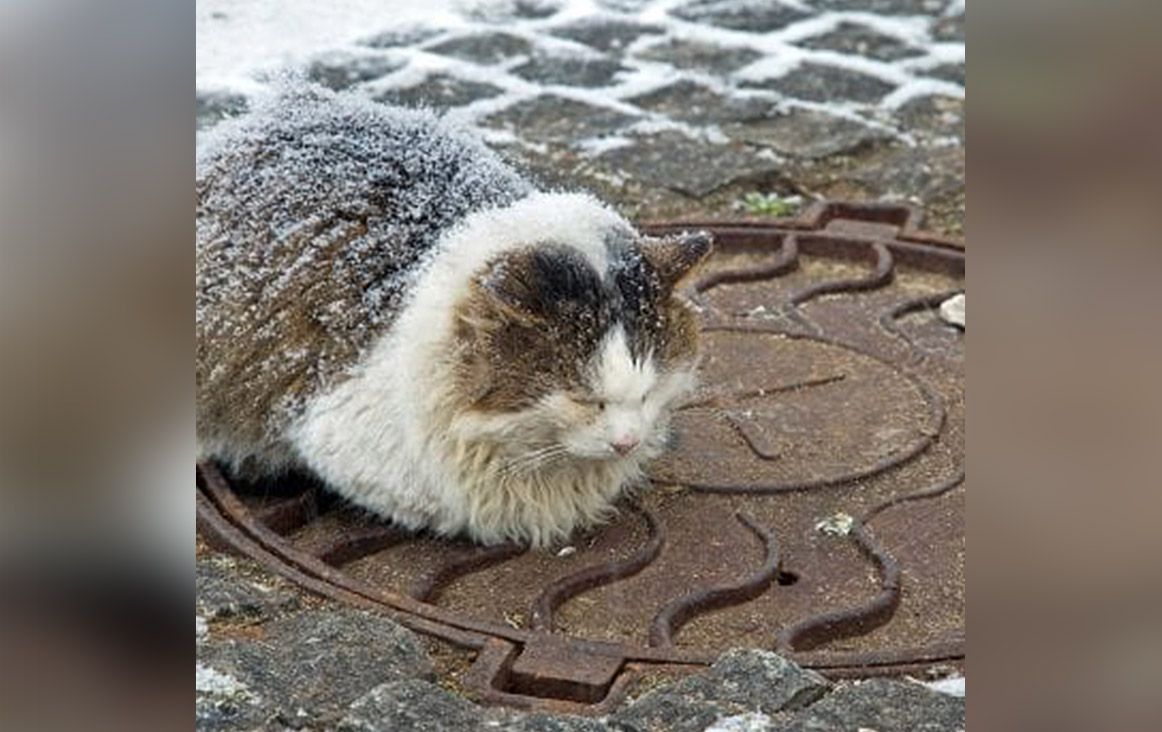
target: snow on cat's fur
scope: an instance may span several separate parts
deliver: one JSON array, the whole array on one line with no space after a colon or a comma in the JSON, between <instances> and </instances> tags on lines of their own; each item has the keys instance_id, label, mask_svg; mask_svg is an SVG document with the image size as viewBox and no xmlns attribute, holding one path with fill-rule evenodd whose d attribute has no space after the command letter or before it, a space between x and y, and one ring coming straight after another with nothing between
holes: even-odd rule
<instances>
[{"instance_id":1,"label":"snow on cat's fur","mask_svg":"<svg viewBox=\"0 0 1162 732\"><path fill-rule=\"evenodd\" d=\"M251 475L305 467L346 498L402 525L493 543L510 539L543 546L608 517L616 497L665 446L672 406L693 387L698 337L694 314L674 293L675 284L707 255L710 244L704 235L664 240L643 238L619 215L587 195L536 192L474 139L425 113L393 109L321 90L294 88L221 133L198 160L196 226L197 427L200 459L216 459Z\"/></svg>"}]
</instances>

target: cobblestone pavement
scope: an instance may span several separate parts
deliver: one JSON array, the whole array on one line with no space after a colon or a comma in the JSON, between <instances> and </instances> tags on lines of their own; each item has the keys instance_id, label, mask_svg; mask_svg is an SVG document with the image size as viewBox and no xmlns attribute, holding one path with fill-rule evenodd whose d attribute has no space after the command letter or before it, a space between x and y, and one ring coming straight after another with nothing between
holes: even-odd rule
<instances>
[{"instance_id":1,"label":"cobblestone pavement","mask_svg":"<svg viewBox=\"0 0 1162 732\"><path fill-rule=\"evenodd\" d=\"M960 235L965 223L965 20L963 0L494 0L472 6L457 23L369 29L362 41L322 52L307 65L308 75L332 88L349 88L383 102L433 106L482 129L491 142L547 185L589 188L630 215L647 218L763 216L787 196L909 201L928 210L933 228ZM727 655L711 671L652 689L601 721L481 709L455 693L469 659L402 629L387 619L323 603L248 564L198 547L196 596L196 730L532 730L648 732L654 730L957 730L965 728L965 702L908 681L874 681L834 686L764 651ZM246 97L228 89L197 89L197 130L246 110Z\"/></svg>"},{"instance_id":2,"label":"cobblestone pavement","mask_svg":"<svg viewBox=\"0 0 1162 732\"><path fill-rule=\"evenodd\" d=\"M796 732L867 729L882 732L951 732L965 729L966 701L906 679L834 684L765 650L729 651L704 673L641 685L624 704L602 719L520 712L480 706L465 698L457 683L468 662L467 656L415 635L386 618L316 599L247 562L199 548L196 570L196 664L195 729L203 732L273 732L293 729L320 732L624 732Z\"/></svg>"},{"instance_id":3,"label":"cobblestone pavement","mask_svg":"<svg viewBox=\"0 0 1162 732\"><path fill-rule=\"evenodd\" d=\"M752 194L904 201L921 205L933 215L934 228L962 234L965 216L965 10L961 0L491 0L445 26L419 25L369 30L363 40L321 52L306 65L307 74L324 85L358 91L385 102L436 107L483 130L490 140L547 185L589 188L634 216L666 218L757 212L739 201ZM246 98L223 90L198 89L198 129L245 109Z\"/></svg>"}]
</instances>

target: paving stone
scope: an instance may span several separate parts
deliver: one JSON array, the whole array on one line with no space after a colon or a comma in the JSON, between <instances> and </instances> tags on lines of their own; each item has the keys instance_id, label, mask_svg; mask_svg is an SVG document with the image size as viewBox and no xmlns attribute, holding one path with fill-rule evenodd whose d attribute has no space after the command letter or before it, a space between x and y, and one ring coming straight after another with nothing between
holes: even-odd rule
<instances>
[{"instance_id":1,"label":"paving stone","mask_svg":"<svg viewBox=\"0 0 1162 732\"><path fill-rule=\"evenodd\" d=\"M939 19L933 24L932 32L933 38L939 41L948 42L957 42L966 43L965 28L966 19L964 13L953 16Z\"/></svg>"},{"instance_id":2,"label":"paving stone","mask_svg":"<svg viewBox=\"0 0 1162 732\"><path fill-rule=\"evenodd\" d=\"M639 58L665 62L681 69L694 69L724 75L743 67L762 57L761 53L749 48L732 48L690 40L672 39L665 42L652 45L637 54Z\"/></svg>"},{"instance_id":3,"label":"paving stone","mask_svg":"<svg viewBox=\"0 0 1162 732\"><path fill-rule=\"evenodd\" d=\"M606 52L622 49L643 35L661 33L662 27L635 22L609 19L582 19L553 29L549 32L555 36L576 41Z\"/></svg>"},{"instance_id":4,"label":"paving stone","mask_svg":"<svg viewBox=\"0 0 1162 732\"><path fill-rule=\"evenodd\" d=\"M502 32L486 32L451 38L426 49L432 52L482 64L495 64L515 57L529 54L532 48L531 44L523 38Z\"/></svg>"},{"instance_id":5,"label":"paving stone","mask_svg":"<svg viewBox=\"0 0 1162 732\"><path fill-rule=\"evenodd\" d=\"M646 110L662 114L672 118L697 124L703 124L760 120L768 116L775 107L775 100L756 97L731 97L718 93L703 85L689 80L682 80L650 92L625 100Z\"/></svg>"},{"instance_id":6,"label":"paving stone","mask_svg":"<svg viewBox=\"0 0 1162 732\"><path fill-rule=\"evenodd\" d=\"M267 713L263 706L263 699L234 677L196 662L195 685L195 732L215 732L219 730L234 730L250 728L261 724Z\"/></svg>"},{"instance_id":7,"label":"paving stone","mask_svg":"<svg viewBox=\"0 0 1162 732\"><path fill-rule=\"evenodd\" d=\"M511 130L524 139L536 142L561 142L572 145L586 139L615 134L634 121L634 117L609 109L593 106L551 94L543 94L533 99L520 102L485 119L485 125Z\"/></svg>"},{"instance_id":8,"label":"paving stone","mask_svg":"<svg viewBox=\"0 0 1162 732\"><path fill-rule=\"evenodd\" d=\"M471 732L485 729L485 715L480 708L433 684L417 680L405 680L379 685L354 702L337 726L338 732Z\"/></svg>"},{"instance_id":9,"label":"paving stone","mask_svg":"<svg viewBox=\"0 0 1162 732\"><path fill-rule=\"evenodd\" d=\"M622 175L650 186L661 187L700 198L735 181L774 174L778 166L772 161L759 156L739 145L717 145L697 141L677 132L663 132L636 140L634 144L607 151L597 156L596 161Z\"/></svg>"},{"instance_id":10,"label":"paving stone","mask_svg":"<svg viewBox=\"0 0 1162 732\"><path fill-rule=\"evenodd\" d=\"M964 699L934 692L917 683L880 679L874 679L843 686L795 717L787 732L832 732L836 730L874 730L878 732L960 732L966 729L966 707Z\"/></svg>"},{"instance_id":11,"label":"paving stone","mask_svg":"<svg viewBox=\"0 0 1162 732\"><path fill-rule=\"evenodd\" d=\"M636 12L642 9L647 5L656 0L597 0L599 6L619 12L625 12L627 13Z\"/></svg>"},{"instance_id":12,"label":"paving stone","mask_svg":"<svg viewBox=\"0 0 1162 732\"><path fill-rule=\"evenodd\" d=\"M383 617L343 607L326 610L304 612L266 624L258 637L235 638L197 647L198 662L214 677L225 677L244 691L251 706L240 706L227 725L219 724L217 728L241 729L256 718L281 720L294 726L306 726L341 714L349 704L380 684L412 678L434 679L434 667L416 637L409 631Z\"/></svg>"},{"instance_id":13,"label":"paving stone","mask_svg":"<svg viewBox=\"0 0 1162 732\"><path fill-rule=\"evenodd\" d=\"M860 24L844 22L832 31L800 41L796 45L815 50L828 50L863 56L884 61L893 61L909 57L923 55L923 51L889 35L883 34Z\"/></svg>"},{"instance_id":14,"label":"paving stone","mask_svg":"<svg viewBox=\"0 0 1162 732\"><path fill-rule=\"evenodd\" d=\"M687 677L674 684L654 690L611 715L611 720L643 732L701 732L716 721L732 716L758 712L767 715L800 709L816 701L826 693L829 687L828 682L816 673L802 669L793 663L769 651L739 649L724 654L708 671Z\"/></svg>"},{"instance_id":15,"label":"paving stone","mask_svg":"<svg viewBox=\"0 0 1162 732\"><path fill-rule=\"evenodd\" d=\"M962 144L965 139L965 99L940 96L924 96L909 101L895 112L896 121L905 129L926 138L957 138Z\"/></svg>"},{"instance_id":16,"label":"paving stone","mask_svg":"<svg viewBox=\"0 0 1162 732\"><path fill-rule=\"evenodd\" d=\"M912 199L928 203L951 194L963 193L965 185L965 159L963 147L941 148L930 148L903 146L892 146L867 164L849 172L847 176L849 180L859 183L882 198L893 200Z\"/></svg>"},{"instance_id":17,"label":"paving stone","mask_svg":"<svg viewBox=\"0 0 1162 732\"><path fill-rule=\"evenodd\" d=\"M941 13L947 6L950 0L812 0L812 4L822 10L848 10L861 11L885 15L931 15Z\"/></svg>"},{"instance_id":18,"label":"paving stone","mask_svg":"<svg viewBox=\"0 0 1162 732\"><path fill-rule=\"evenodd\" d=\"M833 155L851 153L871 143L890 138L888 134L851 120L815 110L795 109L760 121L728 126L724 130L730 137L773 149L781 155L806 159L815 159Z\"/></svg>"},{"instance_id":19,"label":"paving stone","mask_svg":"<svg viewBox=\"0 0 1162 732\"><path fill-rule=\"evenodd\" d=\"M407 106L426 106L442 109L466 105L477 100L494 97L503 92L502 88L489 84L469 81L443 74L437 74L429 77L419 84L404 88L391 89L376 96L376 101Z\"/></svg>"},{"instance_id":20,"label":"paving stone","mask_svg":"<svg viewBox=\"0 0 1162 732\"><path fill-rule=\"evenodd\" d=\"M761 33L780 29L795 21L808 17L811 14L799 8L784 4L776 0L695 0L669 11L671 14L684 20L726 28Z\"/></svg>"},{"instance_id":21,"label":"paving stone","mask_svg":"<svg viewBox=\"0 0 1162 732\"><path fill-rule=\"evenodd\" d=\"M796 99L818 102L826 102L843 100L865 103L875 103L895 88L892 84L872 76L833 66L806 62L782 77L756 82L743 82L747 87L774 89Z\"/></svg>"},{"instance_id":22,"label":"paving stone","mask_svg":"<svg viewBox=\"0 0 1162 732\"><path fill-rule=\"evenodd\" d=\"M626 70L618 61L608 58L597 58L575 55L552 55L539 53L527 62L513 69L513 73L527 80L547 85L560 85L591 88L607 86L613 83L614 76L619 72Z\"/></svg>"},{"instance_id":23,"label":"paving stone","mask_svg":"<svg viewBox=\"0 0 1162 732\"><path fill-rule=\"evenodd\" d=\"M563 5L562 0L474 0L471 4L463 3L465 15L474 20L495 23L511 20L543 19L550 17L558 12Z\"/></svg>"},{"instance_id":24,"label":"paving stone","mask_svg":"<svg viewBox=\"0 0 1162 732\"><path fill-rule=\"evenodd\" d=\"M197 92L196 97L196 130L207 129L223 119L244 113L247 109L247 103L244 97L237 95L221 93L207 93Z\"/></svg>"},{"instance_id":25,"label":"paving stone","mask_svg":"<svg viewBox=\"0 0 1162 732\"><path fill-rule=\"evenodd\" d=\"M966 85L966 69L965 64L944 64L923 72L924 75L935 78L956 83L962 86Z\"/></svg>"},{"instance_id":26,"label":"paving stone","mask_svg":"<svg viewBox=\"0 0 1162 732\"><path fill-rule=\"evenodd\" d=\"M309 78L325 86L338 91L346 89L356 84L379 78L402 68L405 64L401 60L372 56L356 56L348 54L337 54L318 59L309 66L307 73Z\"/></svg>"},{"instance_id":27,"label":"paving stone","mask_svg":"<svg viewBox=\"0 0 1162 732\"><path fill-rule=\"evenodd\" d=\"M408 26L401 28L394 28L386 30L369 38L361 44L373 49L395 49L410 45L415 45L428 41L445 32L443 28L437 28L433 26Z\"/></svg>"},{"instance_id":28,"label":"paving stone","mask_svg":"<svg viewBox=\"0 0 1162 732\"><path fill-rule=\"evenodd\" d=\"M237 562L228 557L216 556L211 558L197 561L195 568L195 603L197 615L208 621L238 618L252 620L263 620L299 607L299 601L296 595L283 587L249 579L239 571Z\"/></svg>"},{"instance_id":29,"label":"paving stone","mask_svg":"<svg viewBox=\"0 0 1162 732\"><path fill-rule=\"evenodd\" d=\"M610 726L598 720L573 716L561 716L539 713L524 715L497 728L498 732L614 732Z\"/></svg>"},{"instance_id":30,"label":"paving stone","mask_svg":"<svg viewBox=\"0 0 1162 732\"><path fill-rule=\"evenodd\" d=\"M419 44L445 32L445 30L434 26L420 25L411 25L398 28L389 29L374 35L361 42L362 45L372 48L385 49L405 47Z\"/></svg>"}]
</instances>

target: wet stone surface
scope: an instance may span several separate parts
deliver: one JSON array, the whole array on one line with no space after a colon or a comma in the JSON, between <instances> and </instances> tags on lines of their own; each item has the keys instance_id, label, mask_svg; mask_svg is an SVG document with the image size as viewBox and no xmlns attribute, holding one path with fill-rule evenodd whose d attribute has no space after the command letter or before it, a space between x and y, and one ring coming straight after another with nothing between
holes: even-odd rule
<instances>
[{"instance_id":1,"label":"wet stone surface","mask_svg":"<svg viewBox=\"0 0 1162 732\"><path fill-rule=\"evenodd\" d=\"M801 709L821 698L830 687L829 683L817 674L803 669L769 651L737 650L726 653L707 672L690 676L672 685L651 692L629 704L613 716L614 720L644 732L686 731L699 732L720 719L749 712L759 712L769 715Z\"/></svg>"},{"instance_id":2,"label":"wet stone surface","mask_svg":"<svg viewBox=\"0 0 1162 732\"><path fill-rule=\"evenodd\" d=\"M781 29L793 22L808 17L811 13L776 0L737 0L733 2L724 2L720 0L695 0L671 11L672 15L687 21L707 24L718 27L763 33Z\"/></svg>"},{"instance_id":3,"label":"wet stone surface","mask_svg":"<svg viewBox=\"0 0 1162 732\"><path fill-rule=\"evenodd\" d=\"M563 4L562 0L487 0L475 4L465 3L465 14L472 19L487 22L503 22L511 20L540 20L551 16L559 12Z\"/></svg>"},{"instance_id":4,"label":"wet stone surface","mask_svg":"<svg viewBox=\"0 0 1162 732\"><path fill-rule=\"evenodd\" d=\"M427 106L444 109L466 105L477 100L495 97L502 92L500 88L490 84L468 81L444 74L436 74L414 86L392 89L377 96L377 100L382 102L407 106Z\"/></svg>"},{"instance_id":5,"label":"wet stone surface","mask_svg":"<svg viewBox=\"0 0 1162 732\"><path fill-rule=\"evenodd\" d=\"M337 727L338 732L393 732L407 730L418 732L456 732L478 730L484 727L484 712L478 707L433 684L418 680L404 680L377 686L353 703Z\"/></svg>"},{"instance_id":6,"label":"wet stone surface","mask_svg":"<svg viewBox=\"0 0 1162 732\"><path fill-rule=\"evenodd\" d=\"M944 64L931 69L926 72L927 75L935 78L953 82L962 86L966 86L966 68L965 64Z\"/></svg>"},{"instance_id":7,"label":"wet stone surface","mask_svg":"<svg viewBox=\"0 0 1162 732\"><path fill-rule=\"evenodd\" d=\"M536 54L528 61L514 68L512 72L519 77L545 85L560 85L591 88L609 85L617 74L624 69L618 61L606 58L572 55L560 55Z\"/></svg>"},{"instance_id":8,"label":"wet stone surface","mask_svg":"<svg viewBox=\"0 0 1162 732\"><path fill-rule=\"evenodd\" d=\"M943 11L948 4L950 0L812 0L812 4L820 9L827 10L842 10L861 11L887 15L903 15L907 16L937 14Z\"/></svg>"},{"instance_id":9,"label":"wet stone surface","mask_svg":"<svg viewBox=\"0 0 1162 732\"><path fill-rule=\"evenodd\" d=\"M913 100L902 106L898 111L899 118L904 121L911 133L936 144L947 143L956 143L963 145L965 141L965 100L935 96L929 96Z\"/></svg>"},{"instance_id":10,"label":"wet stone surface","mask_svg":"<svg viewBox=\"0 0 1162 732\"><path fill-rule=\"evenodd\" d=\"M555 28L551 32L553 36L570 39L605 52L620 50L643 35L660 33L662 29L658 25L603 19L588 19Z\"/></svg>"},{"instance_id":11,"label":"wet stone surface","mask_svg":"<svg viewBox=\"0 0 1162 732\"><path fill-rule=\"evenodd\" d=\"M379 78L399 69L404 65L404 61L374 56L359 57L348 54L339 54L317 60L308 69L308 77L324 86L337 90L347 89L357 84Z\"/></svg>"},{"instance_id":12,"label":"wet stone surface","mask_svg":"<svg viewBox=\"0 0 1162 732\"><path fill-rule=\"evenodd\" d=\"M413 25L400 28L394 28L376 34L364 40L361 44L367 47L379 49L397 48L416 45L432 39L443 32L438 28L420 25Z\"/></svg>"},{"instance_id":13,"label":"wet stone surface","mask_svg":"<svg viewBox=\"0 0 1162 732\"><path fill-rule=\"evenodd\" d=\"M878 78L852 70L828 65L806 62L783 76L772 79L745 82L745 86L775 90L795 98L815 102L842 100L866 103L875 103L894 89L891 84Z\"/></svg>"},{"instance_id":14,"label":"wet stone surface","mask_svg":"<svg viewBox=\"0 0 1162 732\"><path fill-rule=\"evenodd\" d=\"M944 41L957 41L964 43L966 40L965 28L966 24L966 18L963 13L955 16L940 19L935 25L933 29L933 35L937 40Z\"/></svg>"},{"instance_id":15,"label":"wet stone surface","mask_svg":"<svg viewBox=\"0 0 1162 732\"><path fill-rule=\"evenodd\" d=\"M270 582L245 577L240 571L236 562L227 557L219 556L196 562L195 583L196 613L204 620L243 619L248 620L267 619L283 612L297 609L299 605L298 595L280 581Z\"/></svg>"},{"instance_id":16,"label":"wet stone surface","mask_svg":"<svg viewBox=\"0 0 1162 732\"><path fill-rule=\"evenodd\" d=\"M665 188L694 197L701 197L740 179L754 179L777 171L777 165L771 160L755 154L738 144L713 144L698 142L678 132L664 132L658 134L636 139L634 143L603 153L596 158L596 162L614 170L620 175L640 181L650 186Z\"/></svg>"},{"instance_id":17,"label":"wet stone surface","mask_svg":"<svg viewBox=\"0 0 1162 732\"><path fill-rule=\"evenodd\" d=\"M801 41L796 44L806 48L821 50L829 50L886 61L892 61L922 55L922 51L911 46L907 43L859 24L845 22L833 31Z\"/></svg>"},{"instance_id":18,"label":"wet stone surface","mask_svg":"<svg viewBox=\"0 0 1162 732\"><path fill-rule=\"evenodd\" d=\"M964 730L966 726L966 707L964 699L937 693L913 682L878 679L844 685L793 720L786 728L790 732L831 732L835 730L850 730L873 729L879 732L944 732L948 730Z\"/></svg>"},{"instance_id":19,"label":"wet stone surface","mask_svg":"<svg viewBox=\"0 0 1162 732\"><path fill-rule=\"evenodd\" d=\"M743 67L762 57L761 53L749 48L732 48L694 41L675 39L666 42L651 45L638 54L638 57L649 60L667 62L677 69L706 71L724 75Z\"/></svg>"},{"instance_id":20,"label":"wet stone surface","mask_svg":"<svg viewBox=\"0 0 1162 732\"><path fill-rule=\"evenodd\" d=\"M196 97L196 129L200 130L210 127L224 119L244 113L248 106L245 98L240 95L217 93L199 93Z\"/></svg>"},{"instance_id":21,"label":"wet stone surface","mask_svg":"<svg viewBox=\"0 0 1162 732\"><path fill-rule=\"evenodd\" d=\"M277 720L295 728L332 720L369 689L385 682L413 679L434 679L434 668L415 635L382 616L336 606L325 610L307 610L257 626L211 635L211 640L198 648L197 663L209 678L230 680L222 685L231 693L219 693L214 685L206 684L208 692L196 695L196 711L202 708L205 722L202 729L248 729L247 725Z\"/></svg>"},{"instance_id":22,"label":"wet stone surface","mask_svg":"<svg viewBox=\"0 0 1162 732\"><path fill-rule=\"evenodd\" d=\"M523 38L505 33L498 32L476 34L450 39L428 47L428 51L485 65L495 64L514 57L528 54L532 48L531 44Z\"/></svg>"},{"instance_id":23,"label":"wet stone surface","mask_svg":"<svg viewBox=\"0 0 1162 732\"><path fill-rule=\"evenodd\" d=\"M760 96L732 97L714 91L698 82L684 80L627 100L645 110L665 115L673 119L700 124L714 124L726 122L760 121L766 119L777 106L773 98Z\"/></svg>"},{"instance_id":24,"label":"wet stone surface","mask_svg":"<svg viewBox=\"0 0 1162 732\"><path fill-rule=\"evenodd\" d=\"M781 155L809 159L815 159L840 154L849 154L863 147L891 137L886 133L855 121L814 110L795 109L788 112L749 124L731 126L724 129L729 136L754 144L769 147Z\"/></svg>"},{"instance_id":25,"label":"wet stone surface","mask_svg":"<svg viewBox=\"0 0 1162 732\"><path fill-rule=\"evenodd\" d=\"M523 139L541 142L553 142L572 146L585 139L615 134L632 122L635 118L607 108L594 106L555 95L542 95L534 99L519 103L484 120L485 125L510 130Z\"/></svg>"}]
</instances>

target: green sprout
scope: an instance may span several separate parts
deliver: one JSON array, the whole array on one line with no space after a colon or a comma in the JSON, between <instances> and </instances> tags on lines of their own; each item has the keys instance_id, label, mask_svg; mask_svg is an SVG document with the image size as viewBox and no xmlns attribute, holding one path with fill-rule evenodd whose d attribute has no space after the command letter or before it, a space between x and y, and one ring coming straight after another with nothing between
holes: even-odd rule
<instances>
[{"instance_id":1,"label":"green sprout","mask_svg":"<svg viewBox=\"0 0 1162 732\"><path fill-rule=\"evenodd\" d=\"M777 217L784 217L792 215L797 212L803 202L800 196L791 196L784 198L775 193L766 194L756 191L745 194L740 204L749 214Z\"/></svg>"}]
</instances>

